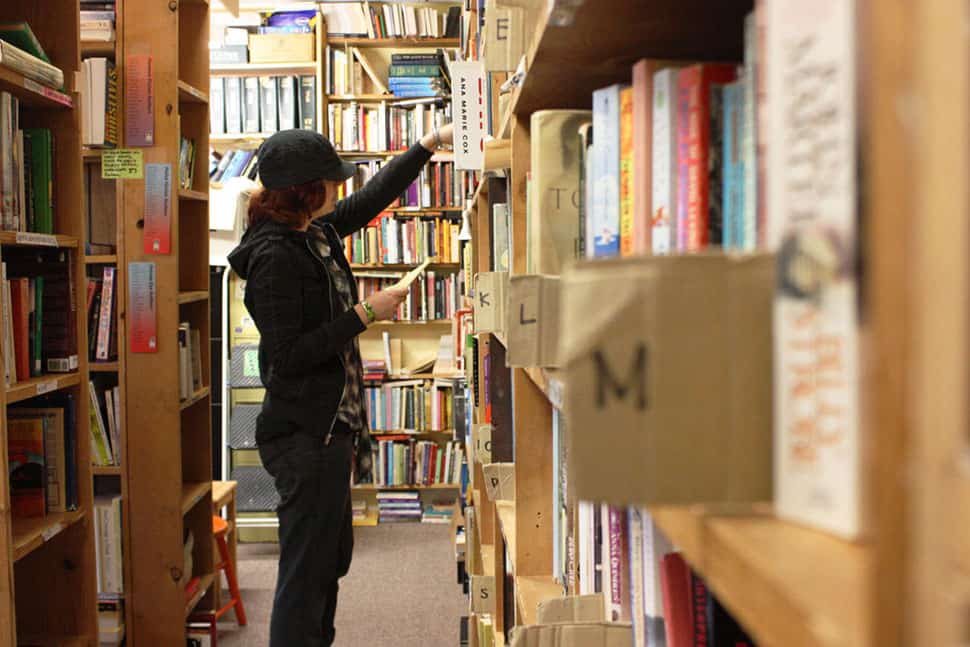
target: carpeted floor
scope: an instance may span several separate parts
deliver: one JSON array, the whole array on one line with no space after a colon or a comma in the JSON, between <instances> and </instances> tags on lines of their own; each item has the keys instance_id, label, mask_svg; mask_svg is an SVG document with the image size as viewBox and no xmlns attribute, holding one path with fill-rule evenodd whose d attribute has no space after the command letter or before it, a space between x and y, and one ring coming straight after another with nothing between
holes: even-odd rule
<instances>
[{"instance_id":1,"label":"carpeted floor","mask_svg":"<svg viewBox=\"0 0 970 647\"><path fill-rule=\"evenodd\" d=\"M449 525L413 524L388 525L355 528L355 554L349 575L342 579L336 622L338 647L450 647L458 645L459 618L467 611L467 603L456 580L456 569ZM222 619L230 622L220 624L219 647L266 647L278 555L276 544L240 544L238 557L241 589L249 623L246 627L239 629L231 612Z\"/></svg>"}]
</instances>

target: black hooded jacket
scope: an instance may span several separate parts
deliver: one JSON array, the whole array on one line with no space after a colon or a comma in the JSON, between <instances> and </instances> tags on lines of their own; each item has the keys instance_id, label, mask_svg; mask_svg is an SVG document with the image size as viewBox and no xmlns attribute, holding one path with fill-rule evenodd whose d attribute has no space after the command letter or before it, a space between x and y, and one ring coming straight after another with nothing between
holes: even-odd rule
<instances>
[{"instance_id":1,"label":"black hooded jacket","mask_svg":"<svg viewBox=\"0 0 970 647\"><path fill-rule=\"evenodd\" d=\"M259 362L261 380L266 389L262 412L276 419L289 421L312 433L326 436L332 427L344 388L346 376L340 351L366 328L353 309L344 311L326 266L312 242L312 235L273 221L265 221L245 233L240 244L228 257L234 271L246 281L245 304L260 333ZM390 162L363 187L336 204L335 211L311 223L325 235L335 260L344 271L350 272L342 239L367 225L413 182L433 154L416 144ZM351 280L354 302L358 299L355 282Z\"/></svg>"}]
</instances>

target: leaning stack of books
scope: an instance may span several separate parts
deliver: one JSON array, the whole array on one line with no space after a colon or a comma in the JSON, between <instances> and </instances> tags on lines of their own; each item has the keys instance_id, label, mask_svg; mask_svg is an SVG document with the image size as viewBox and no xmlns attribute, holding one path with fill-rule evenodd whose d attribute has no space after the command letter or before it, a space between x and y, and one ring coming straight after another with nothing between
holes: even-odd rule
<instances>
[{"instance_id":1,"label":"leaning stack of books","mask_svg":"<svg viewBox=\"0 0 970 647\"><path fill-rule=\"evenodd\" d=\"M403 492L379 492L377 496L379 513L379 523L420 522L422 518L422 508L419 493L415 491L407 491Z\"/></svg>"},{"instance_id":2,"label":"leaning stack of books","mask_svg":"<svg viewBox=\"0 0 970 647\"><path fill-rule=\"evenodd\" d=\"M107 2L102 0L95 1L87 0L82 0L80 4L80 35L82 41L93 42L115 42L116 35L115 30L116 10L114 1Z\"/></svg>"}]
</instances>

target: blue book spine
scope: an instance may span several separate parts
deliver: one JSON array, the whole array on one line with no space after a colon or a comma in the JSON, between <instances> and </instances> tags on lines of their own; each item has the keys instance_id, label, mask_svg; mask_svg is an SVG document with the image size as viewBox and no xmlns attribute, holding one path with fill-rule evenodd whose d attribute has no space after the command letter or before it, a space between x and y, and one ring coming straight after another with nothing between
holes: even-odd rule
<instances>
[{"instance_id":1,"label":"blue book spine","mask_svg":"<svg viewBox=\"0 0 970 647\"><path fill-rule=\"evenodd\" d=\"M394 96L402 98L422 98L441 94L441 90L430 88L391 88Z\"/></svg>"},{"instance_id":2,"label":"blue book spine","mask_svg":"<svg viewBox=\"0 0 970 647\"><path fill-rule=\"evenodd\" d=\"M396 77L398 78L393 78L388 81L388 86L392 88L395 87L441 87L442 83L440 79L423 77Z\"/></svg>"},{"instance_id":3,"label":"blue book spine","mask_svg":"<svg viewBox=\"0 0 970 647\"><path fill-rule=\"evenodd\" d=\"M737 211L736 178L738 170L738 140L739 132L737 128L738 100L738 92L739 88L737 83L724 85L722 106L723 114L722 185L722 233L723 237L722 244L724 249L735 249L740 247L740 242L737 238L737 230L736 223L740 215Z\"/></svg>"},{"instance_id":4,"label":"blue book spine","mask_svg":"<svg viewBox=\"0 0 970 647\"><path fill-rule=\"evenodd\" d=\"M620 83L593 92L593 130L595 137L593 149L592 172L593 197L591 218L592 222L592 246L587 240L587 249L591 249L594 257L619 256L619 221L620 113Z\"/></svg>"},{"instance_id":5,"label":"blue book spine","mask_svg":"<svg viewBox=\"0 0 970 647\"><path fill-rule=\"evenodd\" d=\"M735 197L733 210L735 217L733 222L735 231L734 236L735 244L738 249L751 249L756 243L754 239L749 240L746 231L745 217L746 207L746 183L745 142L744 138L746 114L745 98L746 86L744 80L731 85L736 85L734 92L734 118L732 123L734 134L733 156L734 161L733 184L732 191Z\"/></svg>"}]
</instances>

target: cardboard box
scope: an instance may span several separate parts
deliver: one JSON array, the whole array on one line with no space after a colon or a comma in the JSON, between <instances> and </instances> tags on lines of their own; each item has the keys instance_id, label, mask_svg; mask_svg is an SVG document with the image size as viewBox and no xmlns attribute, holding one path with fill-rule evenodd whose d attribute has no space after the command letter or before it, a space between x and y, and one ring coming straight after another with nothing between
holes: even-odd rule
<instances>
[{"instance_id":1,"label":"cardboard box","mask_svg":"<svg viewBox=\"0 0 970 647\"><path fill-rule=\"evenodd\" d=\"M310 62L315 60L315 34L309 33L307 34L251 34L249 38L249 54L251 63L267 63Z\"/></svg>"},{"instance_id":2,"label":"cardboard box","mask_svg":"<svg viewBox=\"0 0 970 647\"><path fill-rule=\"evenodd\" d=\"M507 356L508 365L514 367L527 367L531 366L550 367L558 366L560 279L552 276L538 275L519 275L509 278L506 332L509 346Z\"/></svg>"},{"instance_id":3,"label":"cardboard box","mask_svg":"<svg viewBox=\"0 0 970 647\"><path fill-rule=\"evenodd\" d=\"M477 575L473 574L470 578L470 590L469 594L470 602L470 611L481 614L494 613L496 609L495 594L495 579L493 575Z\"/></svg>"},{"instance_id":4,"label":"cardboard box","mask_svg":"<svg viewBox=\"0 0 970 647\"><path fill-rule=\"evenodd\" d=\"M225 44L218 47L210 48L209 54L210 64L244 64L249 62L249 48L245 45L231 45Z\"/></svg>"},{"instance_id":5,"label":"cardboard box","mask_svg":"<svg viewBox=\"0 0 970 647\"><path fill-rule=\"evenodd\" d=\"M569 596L544 600L537 605L537 624L573 623L594 622L608 622L604 597L602 593L586 595Z\"/></svg>"},{"instance_id":6,"label":"cardboard box","mask_svg":"<svg viewBox=\"0 0 970 647\"><path fill-rule=\"evenodd\" d=\"M628 623L583 623L581 624L560 624L519 626L515 628L512 634L511 647L628 647L632 642L632 625Z\"/></svg>"},{"instance_id":7,"label":"cardboard box","mask_svg":"<svg viewBox=\"0 0 970 647\"><path fill-rule=\"evenodd\" d=\"M483 465L492 462L491 441L492 429L492 425L488 424L476 424L473 424L473 438L475 454L474 459Z\"/></svg>"},{"instance_id":8,"label":"cardboard box","mask_svg":"<svg viewBox=\"0 0 970 647\"><path fill-rule=\"evenodd\" d=\"M475 333L504 333L506 319L505 315L509 277L507 272L481 272L476 275L474 302Z\"/></svg>"},{"instance_id":9,"label":"cardboard box","mask_svg":"<svg viewBox=\"0 0 970 647\"><path fill-rule=\"evenodd\" d=\"M670 504L767 501L772 497L772 302L775 264L772 255L730 255L713 253L684 256L650 257L581 263L563 273L560 350L570 397L564 401L569 448L569 474L577 499L623 504Z\"/></svg>"},{"instance_id":10,"label":"cardboard box","mask_svg":"<svg viewBox=\"0 0 970 647\"><path fill-rule=\"evenodd\" d=\"M488 497L493 501L515 501L515 463L489 463L482 466L486 489Z\"/></svg>"}]
</instances>

